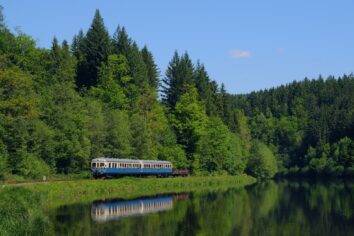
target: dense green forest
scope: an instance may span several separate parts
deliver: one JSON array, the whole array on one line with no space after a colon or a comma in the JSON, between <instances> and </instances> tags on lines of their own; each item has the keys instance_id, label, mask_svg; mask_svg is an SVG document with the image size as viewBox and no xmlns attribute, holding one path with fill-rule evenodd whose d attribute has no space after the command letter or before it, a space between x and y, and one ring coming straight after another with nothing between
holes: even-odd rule
<instances>
[{"instance_id":1,"label":"dense green forest","mask_svg":"<svg viewBox=\"0 0 354 236\"><path fill-rule=\"evenodd\" d=\"M196 175L247 173L262 178L272 177L276 174L327 175L354 175L354 79L352 75L335 78L308 80L245 95L232 95L226 92L224 85L219 85L209 78L207 70L202 63L192 61L187 52L182 54L175 52L164 75L160 72L147 46L140 48L123 27L118 26L116 31L110 36L97 9L88 32L79 31L73 38L71 45L66 41L60 42L54 37L51 48L40 48L32 38L20 31L13 32L7 27L0 7L0 178L8 178L14 175L32 178L59 173L76 173L89 170L90 159L102 156L121 158L170 160L176 168L189 169Z\"/></svg>"}]
</instances>

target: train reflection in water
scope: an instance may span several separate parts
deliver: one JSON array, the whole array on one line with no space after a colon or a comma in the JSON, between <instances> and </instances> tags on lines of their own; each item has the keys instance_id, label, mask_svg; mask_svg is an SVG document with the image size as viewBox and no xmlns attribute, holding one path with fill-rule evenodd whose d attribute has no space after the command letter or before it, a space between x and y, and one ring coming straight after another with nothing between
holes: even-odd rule
<instances>
[{"instance_id":1,"label":"train reflection in water","mask_svg":"<svg viewBox=\"0 0 354 236\"><path fill-rule=\"evenodd\" d=\"M136 216L141 215L158 212L164 211L172 209L173 205L173 199L177 199L179 200L184 199L188 199L189 193L184 193L182 194L166 195L160 196L150 197L131 200L120 200L98 201L93 203L91 207L91 213L92 219L98 222L104 222L112 220L117 220L124 217Z\"/></svg>"}]
</instances>

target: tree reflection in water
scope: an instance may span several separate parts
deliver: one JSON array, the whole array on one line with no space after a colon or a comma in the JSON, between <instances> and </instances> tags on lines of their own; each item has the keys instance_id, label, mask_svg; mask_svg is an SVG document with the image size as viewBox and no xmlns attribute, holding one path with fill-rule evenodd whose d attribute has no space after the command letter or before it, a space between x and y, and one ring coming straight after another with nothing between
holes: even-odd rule
<instances>
[{"instance_id":1,"label":"tree reflection in water","mask_svg":"<svg viewBox=\"0 0 354 236\"><path fill-rule=\"evenodd\" d=\"M65 205L49 210L45 208L44 197L20 188L0 190L0 235L7 235L98 235L261 235L354 235L354 181L337 180L312 182L295 180L294 181L282 180L283 181L259 183L249 187L224 191L197 192L186 194L171 194L126 200L120 199L97 201L91 204L77 204ZM108 212L104 218L96 218L96 211Z\"/></svg>"},{"instance_id":2,"label":"tree reflection in water","mask_svg":"<svg viewBox=\"0 0 354 236\"><path fill-rule=\"evenodd\" d=\"M283 180L283 181L259 183L245 189L230 189L226 191L216 191L193 193L186 195L167 195L151 197L145 199L123 200L96 202L91 206L79 205L56 209L54 215L64 211L68 216L68 221L62 222L56 222L56 231L65 234L74 234L82 233L90 235L194 235L354 235L354 229L354 193L354 182L332 181L325 182L291 181ZM120 211L116 217L107 218L106 222L91 219L93 209L99 209L99 206L104 206L103 210L109 210L106 206L121 206ZM141 209L150 200L156 203L156 209L145 212L149 214L142 214ZM82 217L78 217L78 211L85 212Z\"/></svg>"}]
</instances>

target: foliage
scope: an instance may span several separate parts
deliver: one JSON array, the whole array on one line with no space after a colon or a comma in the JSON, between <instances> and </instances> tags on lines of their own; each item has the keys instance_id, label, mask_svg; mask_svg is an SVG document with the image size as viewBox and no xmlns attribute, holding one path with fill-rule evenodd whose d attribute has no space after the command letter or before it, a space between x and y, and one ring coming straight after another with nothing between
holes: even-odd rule
<instances>
[{"instance_id":1,"label":"foliage","mask_svg":"<svg viewBox=\"0 0 354 236\"><path fill-rule=\"evenodd\" d=\"M26 189L18 188L0 189L0 234L5 236L8 235L50 235L54 233L52 226L49 221L48 217L43 213L44 205L44 197L42 194L38 194Z\"/></svg>"},{"instance_id":2,"label":"foliage","mask_svg":"<svg viewBox=\"0 0 354 236\"><path fill-rule=\"evenodd\" d=\"M272 151L264 144L258 141L254 141L252 145L252 146L248 163L246 172L258 178L264 179L265 178L272 178L277 172L277 162L275 157Z\"/></svg>"},{"instance_id":3,"label":"foliage","mask_svg":"<svg viewBox=\"0 0 354 236\"><path fill-rule=\"evenodd\" d=\"M168 65L164 78L159 82L160 72L148 47L139 48L138 44L129 36L125 28L118 26L113 36L108 33L98 9L87 32L81 30L74 36L71 47L66 41L60 42L54 37L50 49L39 48L31 37L19 31L15 33L7 28L1 8L0 21L0 179L10 175L20 175L26 178L38 178L42 175L63 173L71 174L89 170L90 159L102 156L141 159L159 159L171 161L176 168L189 169L196 175L225 174L233 175L243 173L246 167L248 172L263 178L270 178L279 170L281 174L302 175L350 175L354 173L352 145L354 138L354 97L351 93L354 89L353 75L345 75L336 79L330 76L326 81L321 76L316 80L306 80L266 90L240 95L230 95L223 84L219 85L209 77L206 67L201 62L193 63L187 51L181 55L176 51Z\"/></svg>"}]
</instances>

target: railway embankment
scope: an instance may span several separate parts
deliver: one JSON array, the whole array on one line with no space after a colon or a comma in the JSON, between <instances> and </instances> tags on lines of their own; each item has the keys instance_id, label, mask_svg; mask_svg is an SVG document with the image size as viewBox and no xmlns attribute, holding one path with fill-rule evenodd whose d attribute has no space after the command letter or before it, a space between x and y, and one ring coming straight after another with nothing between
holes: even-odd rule
<instances>
[{"instance_id":1,"label":"railway embankment","mask_svg":"<svg viewBox=\"0 0 354 236\"><path fill-rule=\"evenodd\" d=\"M107 180L87 180L65 181L41 183L35 183L24 185L3 185L2 189L11 188L25 188L41 195L48 201L49 205L68 204L79 202L87 202L100 199L119 198L131 198L150 195L154 195L166 193L172 193L198 191L223 189L243 187L255 183L256 179L245 174L236 176L215 176L164 178L137 178L129 177Z\"/></svg>"}]
</instances>

